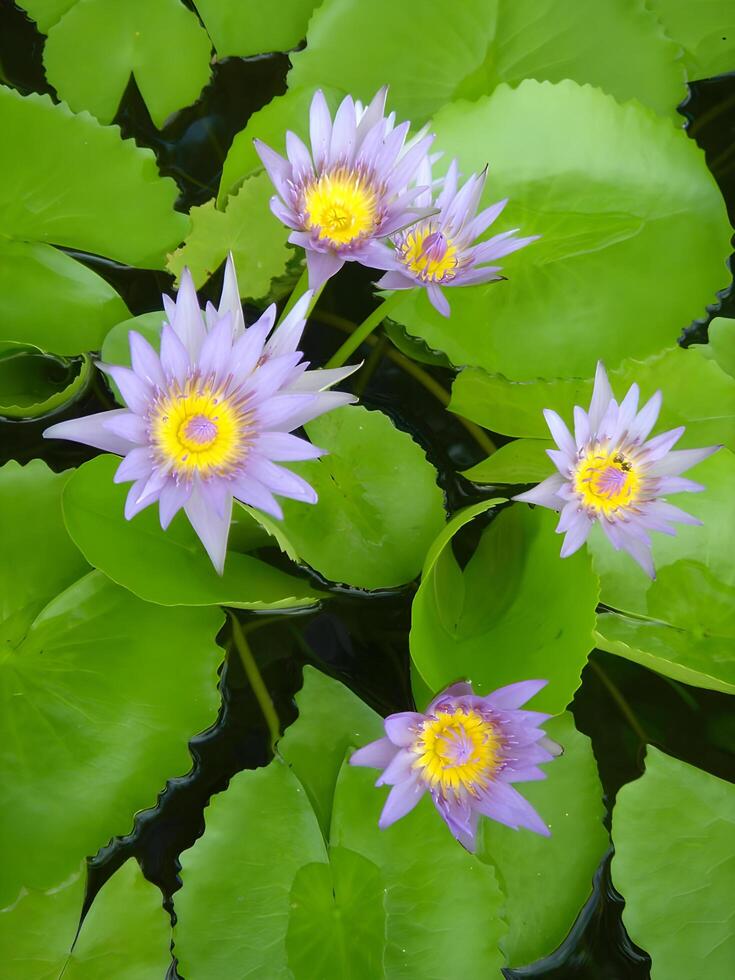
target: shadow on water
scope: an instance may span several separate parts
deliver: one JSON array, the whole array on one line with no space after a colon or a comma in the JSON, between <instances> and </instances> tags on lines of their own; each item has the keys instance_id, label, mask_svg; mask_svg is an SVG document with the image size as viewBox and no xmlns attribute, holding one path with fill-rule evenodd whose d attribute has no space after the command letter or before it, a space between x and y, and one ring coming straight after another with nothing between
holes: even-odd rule
<instances>
[{"instance_id":1,"label":"shadow on water","mask_svg":"<svg viewBox=\"0 0 735 980\"><path fill-rule=\"evenodd\" d=\"M327 606L305 613L263 618L250 635L251 646L284 728L294 720L303 664L310 663L342 681L382 714L413 708L409 672L408 631L415 584L388 594L372 594L336 589ZM735 728L726 696L680 685L625 660L595 651L571 706L581 731L591 737L609 810L620 787L641 774L646 742L727 779L735 776L732 747ZM214 726L190 741L193 770L168 782L155 807L137 815L130 836L115 839L90 861L87 906L107 879L130 856L137 858L148 878L162 889L166 908L174 915L175 894L180 886L178 857L204 832L207 802L240 771L268 764L270 757L268 730L237 657L230 654L230 623L220 633L224 662L220 678L221 706ZM116 118L124 134L155 150L161 170L175 179L181 192L177 206L184 211L215 194L227 149L252 113L284 90L289 58L280 54L254 59L228 59L214 66L213 79L196 104L175 115L161 131L156 130L132 81ZM370 408L379 408L416 439L436 467L449 512L495 493L494 488L476 488L456 473L486 456L468 432L418 380L385 355L377 359L361 400ZM626 935L621 918L623 902L611 883L609 854L598 869L589 900L563 945L543 962L525 969L504 971L509 980L620 980L649 978L650 959ZM695 83L682 110L690 134L705 151L709 165L735 217L735 75ZM320 320L320 314L349 314L358 323L372 307L371 274L351 264L327 287L306 336L307 357L322 364L344 337L333 324ZM42 73L42 40L26 16L6 0L0 0L0 62L3 80L23 91L51 91ZM55 470L67 469L97 454L94 450L68 443L45 442L40 435L51 419L0 422L0 461L42 458ZM132 269L105 259L73 252L119 290L134 315L160 308L160 292L172 289L172 278L164 272ZM100 374L82 400L53 416L53 422L113 407L110 394ZM682 343L706 342L706 319L684 330ZM471 553L478 533L475 525L457 541L459 559ZM430 378L448 391L452 375L449 370L424 366ZM731 288L722 294L719 312L735 317L735 299ZM207 286L205 298L217 296L222 271ZM237 613L243 622L257 620L255 614Z\"/></svg>"}]
</instances>

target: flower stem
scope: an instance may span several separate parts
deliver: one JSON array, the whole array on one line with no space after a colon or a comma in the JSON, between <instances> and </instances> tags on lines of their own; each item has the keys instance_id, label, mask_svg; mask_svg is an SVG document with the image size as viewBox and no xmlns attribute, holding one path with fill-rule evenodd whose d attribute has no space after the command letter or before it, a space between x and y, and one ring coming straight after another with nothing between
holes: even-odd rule
<instances>
[{"instance_id":1,"label":"flower stem","mask_svg":"<svg viewBox=\"0 0 735 980\"><path fill-rule=\"evenodd\" d=\"M278 326L282 322L300 298L308 288L308 267L305 265L301 275L295 285L287 302L278 319Z\"/></svg>"},{"instance_id":2,"label":"flower stem","mask_svg":"<svg viewBox=\"0 0 735 980\"><path fill-rule=\"evenodd\" d=\"M394 291L366 318L344 342L326 365L328 369L342 366L351 355L382 322L391 310L402 299L400 291Z\"/></svg>"},{"instance_id":3,"label":"flower stem","mask_svg":"<svg viewBox=\"0 0 735 980\"><path fill-rule=\"evenodd\" d=\"M450 402L450 393L423 368L391 346L381 352L396 364L432 394L445 408ZM468 432L477 444L481 448L489 455L496 451L496 447L488 435L481 427L461 416L454 413L459 422ZM350 332L354 330L354 326L350 321L325 311L319 313L316 319L345 332ZM377 346L378 341L375 337L371 336L365 339L370 346Z\"/></svg>"},{"instance_id":4,"label":"flower stem","mask_svg":"<svg viewBox=\"0 0 735 980\"><path fill-rule=\"evenodd\" d=\"M272 700L261 675L243 630L235 615L228 610L232 626L233 641L241 660L246 675L263 714L270 734L271 749L275 750L276 743L280 736L280 722Z\"/></svg>"},{"instance_id":5,"label":"flower stem","mask_svg":"<svg viewBox=\"0 0 735 980\"><path fill-rule=\"evenodd\" d=\"M589 665L599 677L601 681L616 704L624 717L641 742L645 744L649 741L647 734L639 722L630 706L617 686L611 679L606 672L594 659L590 658Z\"/></svg>"}]
</instances>

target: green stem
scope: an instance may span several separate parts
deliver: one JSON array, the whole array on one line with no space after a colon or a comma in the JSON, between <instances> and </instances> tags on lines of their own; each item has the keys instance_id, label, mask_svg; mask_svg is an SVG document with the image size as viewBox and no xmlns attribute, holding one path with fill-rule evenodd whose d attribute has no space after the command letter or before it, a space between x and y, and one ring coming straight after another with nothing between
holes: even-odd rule
<instances>
[{"instance_id":1,"label":"green stem","mask_svg":"<svg viewBox=\"0 0 735 980\"><path fill-rule=\"evenodd\" d=\"M383 352L389 358L433 395L445 408L450 402L450 394L425 370L392 346ZM496 446L481 427L461 416L456 414L457 419L465 428L479 446L489 455L496 451ZM321 311L315 319L345 332L352 332L355 328L351 322L339 316ZM377 346L378 341L375 337L371 336L366 338L367 343L372 346Z\"/></svg>"},{"instance_id":2,"label":"green stem","mask_svg":"<svg viewBox=\"0 0 735 980\"><path fill-rule=\"evenodd\" d=\"M619 689L603 669L594 659L590 659L589 663L591 667L598 675L601 681L625 718L641 742L645 744L649 741L647 734L639 722L630 706Z\"/></svg>"},{"instance_id":3,"label":"green stem","mask_svg":"<svg viewBox=\"0 0 735 980\"><path fill-rule=\"evenodd\" d=\"M353 353L372 333L382 322L391 310L402 299L400 291L394 291L366 318L344 342L326 365L328 369L342 366Z\"/></svg>"},{"instance_id":4,"label":"green stem","mask_svg":"<svg viewBox=\"0 0 735 980\"><path fill-rule=\"evenodd\" d=\"M270 735L271 749L275 750L276 743L280 736L280 722L272 700L258 668L242 627L234 614L228 610L230 616L234 643L239 655L248 680L265 719Z\"/></svg>"},{"instance_id":5,"label":"green stem","mask_svg":"<svg viewBox=\"0 0 735 980\"><path fill-rule=\"evenodd\" d=\"M308 267L305 265L301 275L293 289L289 298L278 320L278 326L282 322L300 298L308 288Z\"/></svg>"}]
</instances>

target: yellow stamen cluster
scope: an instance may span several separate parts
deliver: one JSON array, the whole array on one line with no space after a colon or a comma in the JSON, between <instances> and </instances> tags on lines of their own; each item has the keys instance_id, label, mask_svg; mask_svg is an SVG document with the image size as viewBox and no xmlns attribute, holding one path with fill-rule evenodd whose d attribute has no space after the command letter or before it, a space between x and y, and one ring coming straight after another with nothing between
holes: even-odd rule
<instances>
[{"instance_id":1,"label":"yellow stamen cluster","mask_svg":"<svg viewBox=\"0 0 735 980\"><path fill-rule=\"evenodd\" d=\"M438 711L429 721L425 722L414 748L417 755L415 766L422 771L422 775L432 789L457 793L466 790L472 793L488 784L499 763L500 753L500 743L493 726L488 720L475 710L458 710L454 711Z\"/></svg>"},{"instance_id":2,"label":"yellow stamen cluster","mask_svg":"<svg viewBox=\"0 0 735 980\"><path fill-rule=\"evenodd\" d=\"M184 389L168 392L157 404L151 419L151 432L152 442L164 460L172 464L173 471L190 476L196 473L206 476L228 472L241 461L247 448L250 428L250 417L222 393L211 388L190 383Z\"/></svg>"},{"instance_id":3,"label":"yellow stamen cluster","mask_svg":"<svg viewBox=\"0 0 735 980\"><path fill-rule=\"evenodd\" d=\"M632 461L620 451L596 447L589 451L580 461L574 475L574 490L580 495L585 506L608 516L618 509L629 507L638 500L641 480Z\"/></svg>"},{"instance_id":4,"label":"yellow stamen cluster","mask_svg":"<svg viewBox=\"0 0 735 980\"><path fill-rule=\"evenodd\" d=\"M317 230L318 237L335 245L346 245L371 234L377 226L377 197L374 189L362 174L342 168L321 175L306 188L304 195L304 209L306 213L306 228Z\"/></svg>"},{"instance_id":5,"label":"yellow stamen cluster","mask_svg":"<svg viewBox=\"0 0 735 980\"><path fill-rule=\"evenodd\" d=\"M440 282L452 279L458 262L457 249L448 238L446 247L440 258L433 257L429 249L427 255L424 249L425 240L431 233L430 227L410 231L405 236L401 251L401 260L413 274L425 281Z\"/></svg>"}]
</instances>

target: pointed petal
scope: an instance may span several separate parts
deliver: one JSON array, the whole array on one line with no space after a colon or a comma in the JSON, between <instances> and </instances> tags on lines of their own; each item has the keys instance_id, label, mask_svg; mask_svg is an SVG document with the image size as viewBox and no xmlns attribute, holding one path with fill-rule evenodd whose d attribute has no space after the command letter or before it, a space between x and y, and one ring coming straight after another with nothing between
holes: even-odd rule
<instances>
[{"instance_id":1,"label":"pointed petal","mask_svg":"<svg viewBox=\"0 0 735 980\"><path fill-rule=\"evenodd\" d=\"M162 387L165 381L158 354L151 344L138 332L131 330L129 334L129 343L132 368L135 374L146 381L154 387Z\"/></svg>"},{"instance_id":2,"label":"pointed petal","mask_svg":"<svg viewBox=\"0 0 735 980\"><path fill-rule=\"evenodd\" d=\"M138 447L129 452L120 463L113 478L113 482L117 484L124 482L141 480L149 478L153 469L153 464L148 447Z\"/></svg>"},{"instance_id":3,"label":"pointed petal","mask_svg":"<svg viewBox=\"0 0 735 980\"><path fill-rule=\"evenodd\" d=\"M206 499L199 486L194 485L190 496L184 505L185 511L195 531L199 537L217 572L221 575L224 569L228 534L230 525L232 502L231 495L224 516L219 515L207 505Z\"/></svg>"},{"instance_id":4,"label":"pointed petal","mask_svg":"<svg viewBox=\"0 0 735 980\"><path fill-rule=\"evenodd\" d=\"M443 292L435 283L429 283L427 287L427 292L429 300L436 310L444 317L449 317L451 312L450 305Z\"/></svg>"},{"instance_id":5,"label":"pointed petal","mask_svg":"<svg viewBox=\"0 0 735 980\"><path fill-rule=\"evenodd\" d=\"M316 292L325 282L336 274L343 267L345 259L331 252L319 252L309 248L306 253L309 281L309 289Z\"/></svg>"},{"instance_id":6,"label":"pointed petal","mask_svg":"<svg viewBox=\"0 0 735 980\"><path fill-rule=\"evenodd\" d=\"M596 371L592 397L589 411L590 429L593 434L597 432L613 395L603 363L598 361Z\"/></svg>"},{"instance_id":7,"label":"pointed petal","mask_svg":"<svg viewBox=\"0 0 735 980\"><path fill-rule=\"evenodd\" d=\"M232 314L232 331L233 337L238 337L245 331L245 325L233 255L230 251L226 261L222 291L219 306L217 311L220 317L228 313Z\"/></svg>"},{"instance_id":8,"label":"pointed petal","mask_svg":"<svg viewBox=\"0 0 735 980\"><path fill-rule=\"evenodd\" d=\"M180 385L184 383L191 367L190 357L184 344L169 324L164 324L161 335L161 343L160 362L166 378L176 380Z\"/></svg>"},{"instance_id":9,"label":"pointed petal","mask_svg":"<svg viewBox=\"0 0 735 980\"><path fill-rule=\"evenodd\" d=\"M348 763L352 765L383 769L388 766L398 751L396 747L388 738L384 737L368 744L352 753Z\"/></svg>"},{"instance_id":10,"label":"pointed petal","mask_svg":"<svg viewBox=\"0 0 735 980\"><path fill-rule=\"evenodd\" d=\"M566 533L565 539L560 553L562 558L568 557L577 551L586 541L592 527L592 522L584 512L579 512L576 520L571 525Z\"/></svg>"},{"instance_id":11,"label":"pointed petal","mask_svg":"<svg viewBox=\"0 0 735 980\"><path fill-rule=\"evenodd\" d=\"M289 470L261 457L251 454L248 463L248 475L252 476L272 492L293 499L312 504L317 502L317 495L313 488L302 478Z\"/></svg>"},{"instance_id":12,"label":"pointed petal","mask_svg":"<svg viewBox=\"0 0 735 980\"><path fill-rule=\"evenodd\" d=\"M577 446L566 425L557 412L546 408L543 413L552 436L560 449L567 457L575 457L577 453Z\"/></svg>"},{"instance_id":13,"label":"pointed petal","mask_svg":"<svg viewBox=\"0 0 735 980\"><path fill-rule=\"evenodd\" d=\"M512 497L513 500L535 504L557 511L562 510L563 502L558 496L558 492L565 483L564 477L559 474L554 474L530 490Z\"/></svg>"},{"instance_id":14,"label":"pointed petal","mask_svg":"<svg viewBox=\"0 0 735 980\"><path fill-rule=\"evenodd\" d=\"M417 776L394 786L391 790L379 820L379 827L383 830L409 813L416 806L427 789Z\"/></svg>"},{"instance_id":15,"label":"pointed petal","mask_svg":"<svg viewBox=\"0 0 735 980\"><path fill-rule=\"evenodd\" d=\"M162 529L166 531L176 513L184 506L190 495L192 488L191 484L182 482L177 484L174 480L169 480L160 492L159 501L159 518Z\"/></svg>"},{"instance_id":16,"label":"pointed petal","mask_svg":"<svg viewBox=\"0 0 735 980\"><path fill-rule=\"evenodd\" d=\"M670 451L662 458L658 460L647 468L647 475L654 476L677 476L715 453L721 446L717 445L698 449L676 450Z\"/></svg>"},{"instance_id":17,"label":"pointed petal","mask_svg":"<svg viewBox=\"0 0 735 980\"><path fill-rule=\"evenodd\" d=\"M644 442L655 424L661 409L662 401L662 393L658 390L642 408L628 428L629 439L633 442L639 444Z\"/></svg>"},{"instance_id":18,"label":"pointed petal","mask_svg":"<svg viewBox=\"0 0 735 980\"><path fill-rule=\"evenodd\" d=\"M314 459L326 454L326 450L321 449L304 439L285 432L265 432L257 436L253 444L253 450L258 454L272 461L294 461Z\"/></svg>"},{"instance_id":19,"label":"pointed petal","mask_svg":"<svg viewBox=\"0 0 735 980\"><path fill-rule=\"evenodd\" d=\"M188 268L184 268L181 277L180 284L176 299L176 308L174 318L170 325L183 344L192 361L197 358L206 334L202 313L198 301L192 277Z\"/></svg>"},{"instance_id":20,"label":"pointed petal","mask_svg":"<svg viewBox=\"0 0 735 980\"><path fill-rule=\"evenodd\" d=\"M63 439L94 447L101 450L124 456L137 445L137 441L120 435L109 430L104 423L113 418L127 417L130 413L125 409L121 409L99 413L57 423L45 429L43 433L43 438L50 439Z\"/></svg>"},{"instance_id":21,"label":"pointed petal","mask_svg":"<svg viewBox=\"0 0 735 980\"><path fill-rule=\"evenodd\" d=\"M417 732L425 719L423 715L417 712L407 711L392 714L386 718L384 723L386 734L393 744L400 747L410 746L415 741Z\"/></svg>"},{"instance_id":22,"label":"pointed petal","mask_svg":"<svg viewBox=\"0 0 735 980\"><path fill-rule=\"evenodd\" d=\"M137 414L144 415L147 411L150 404L152 393L150 385L129 368L118 365L108 365L99 361L98 367L115 381L126 405L129 409Z\"/></svg>"},{"instance_id":23,"label":"pointed petal","mask_svg":"<svg viewBox=\"0 0 735 980\"><path fill-rule=\"evenodd\" d=\"M317 90L312 99L309 116L310 126L310 140L313 158L318 172L324 169L328 159L329 149L331 138L332 125L331 116L322 90Z\"/></svg>"},{"instance_id":24,"label":"pointed petal","mask_svg":"<svg viewBox=\"0 0 735 980\"><path fill-rule=\"evenodd\" d=\"M258 509L279 520L283 519L283 511L271 492L256 479L248 474L242 473L231 484L232 493L237 499L248 506Z\"/></svg>"},{"instance_id":25,"label":"pointed petal","mask_svg":"<svg viewBox=\"0 0 735 980\"><path fill-rule=\"evenodd\" d=\"M516 682L498 689L486 696L484 700L492 707L506 710L519 708L537 694L542 688L548 684L548 680L539 679Z\"/></svg>"}]
</instances>

